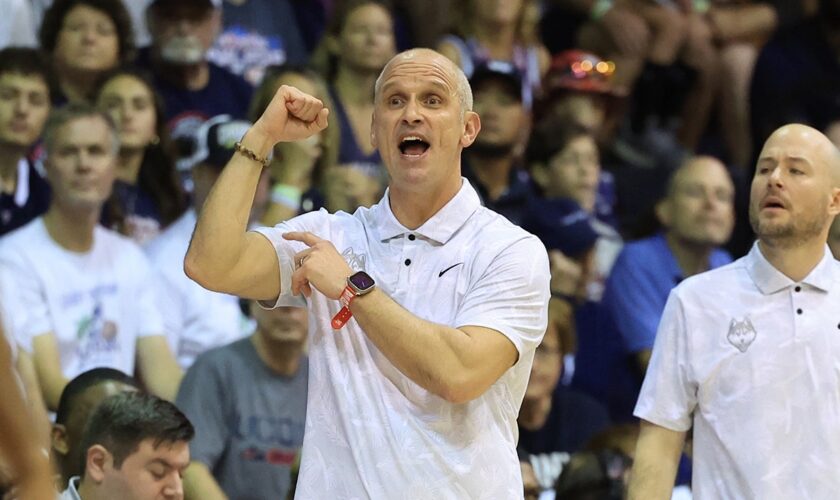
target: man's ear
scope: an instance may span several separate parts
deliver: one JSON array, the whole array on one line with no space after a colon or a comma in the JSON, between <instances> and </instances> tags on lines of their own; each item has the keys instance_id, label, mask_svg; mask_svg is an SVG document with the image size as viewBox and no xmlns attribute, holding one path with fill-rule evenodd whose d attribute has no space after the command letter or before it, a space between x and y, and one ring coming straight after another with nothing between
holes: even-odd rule
<instances>
[{"instance_id":1,"label":"man's ear","mask_svg":"<svg viewBox=\"0 0 840 500\"><path fill-rule=\"evenodd\" d=\"M548 167L545 163L541 162L536 162L530 165L530 171L531 177L538 186L544 191L546 190L549 184L549 176Z\"/></svg>"},{"instance_id":2,"label":"man's ear","mask_svg":"<svg viewBox=\"0 0 840 500\"><path fill-rule=\"evenodd\" d=\"M375 130L375 117L373 113L371 116L370 139L371 144L374 149L378 148L376 135Z\"/></svg>"},{"instance_id":3,"label":"man's ear","mask_svg":"<svg viewBox=\"0 0 840 500\"><path fill-rule=\"evenodd\" d=\"M672 207L667 198L664 198L656 203L654 210L655 215L657 220L662 226L666 228L670 227L672 219Z\"/></svg>"},{"instance_id":4,"label":"man's ear","mask_svg":"<svg viewBox=\"0 0 840 500\"><path fill-rule=\"evenodd\" d=\"M63 456L67 455L69 451L69 447L67 441L67 435L65 426L62 424L53 424L51 431L51 445L53 450Z\"/></svg>"},{"instance_id":5,"label":"man's ear","mask_svg":"<svg viewBox=\"0 0 840 500\"><path fill-rule=\"evenodd\" d=\"M840 213L840 187L832 188L832 191L829 203L829 214L835 216Z\"/></svg>"},{"instance_id":6,"label":"man's ear","mask_svg":"<svg viewBox=\"0 0 840 500\"><path fill-rule=\"evenodd\" d=\"M106 470L109 466L113 467L111 454L101 445L95 444L88 449L85 457L86 463L84 479L89 478L93 481L98 484L105 480Z\"/></svg>"},{"instance_id":7,"label":"man's ear","mask_svg":"<svg viewBox=\"0 0 840 500\"><path fill-rule=\"evenodd\" d=\"M465 148L472 144L480 131L481 127L480 119L478 114L472 111L466 111L464 117L464 130L460 142L462 147Z\"/></svg>"}]
</instances>

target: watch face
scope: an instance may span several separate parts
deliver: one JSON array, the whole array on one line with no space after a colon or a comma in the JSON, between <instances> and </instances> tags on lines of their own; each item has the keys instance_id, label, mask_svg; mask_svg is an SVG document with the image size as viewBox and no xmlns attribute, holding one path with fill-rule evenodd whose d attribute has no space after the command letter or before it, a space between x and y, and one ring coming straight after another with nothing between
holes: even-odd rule
<instances>
[{"instance_id":1,"label":"watch face","mask_svg":"<svg viewBox=\"0 0 840 500\"><path fill-rule=\"evenodd\" d=\"M349 277L349 282L361 292L368 290L374 286L375 284L374 280L366 273L362 271L359 271Z\"/></svg>"}]
</instances>

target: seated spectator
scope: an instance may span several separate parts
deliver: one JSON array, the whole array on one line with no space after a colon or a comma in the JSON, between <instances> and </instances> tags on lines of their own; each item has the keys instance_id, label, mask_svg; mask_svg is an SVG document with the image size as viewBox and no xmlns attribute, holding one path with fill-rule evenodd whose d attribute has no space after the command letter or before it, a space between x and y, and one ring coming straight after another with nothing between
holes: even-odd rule
<instances>
[{"instance_id":1,"label":"seated spectator","mask_svg":"<svg viewBox=\"0 0 840 500\"><path fill-rule=\"evenodd\" d=\"M599 139L604 139L608 108L618 94L611 82L616 66L614 62L604 60L594 54L579 49L570 49L562 52L553 57L549 68L543 80L543 93L535 111L536 119L555 119L559 121L572 121L592 132Z\"/></svg>"},{"instance_id":2,"label":"seated spectator","mask_svg":"<svg viewBox=\"0 0 840 500\"><path fill-rule=\"evenodd\" d=\"M221 2L223 27L208 55L209 60L243 77L255 87L263 80L267 66L288 64L303 65L309 60L309 54L296 18L295 3L302 3L289 0L241 0Z\"/></svg>"},{"instance_id":3,"label":"seated spectator","mask_svg":"<svg viewBox=\"0 0 840 500\"><path fill-rule=\"evenodd\" d=\"M588 213L595 215L601 169L598 146L592 133L576 124L551 119L543 122L536 128L530 139L527 156L532 178L544 198L572 198ZM603 291L603 285L622 244L621 238L614 228L596 218L592 222L600 237L595 248L594 272L588 285L588 300L599 302Z\"/></svg>"},{"instance_id":4,"label":"seated spectator","mask_svg":"<svg viewBox=\"0 0 840 500\"><path fill-rule=\"evenodd\" d=\"M660 318L670 291L685 278L730 263L732 257L721 247L730 237L734 223L733 197L734 187L725 167L716 159L702 156L689 159L671 176L665 196L656 206L656 215L663 229L657 235L626 244L619 256L608 280L603 302L608 322L603 333L616 349L601 349L598 366L604 366L604 372L600 375L597 389L590 393L604 398L615 421L632 420L632 412L650 356Z\"/></svg>"},{"instance_id":5,"label":"seated spectator","mask_svg":"<svg viewBox=\"0 0 840 500\"><path fill-rule=\"evenodd\" d=\"M519 430L519 447L531 454L531 461L542 489L548 489L555 483L567 455L580 449L589 438L610 424L606 410L598 403L587 396L558 385L565 355L574 352L576 342L574 308L584 300L593 251L598 235L592 226L590 215L569 199L534 201L522 227L540 237L546 246L552 263L551 298L549 305L549 323L543 340L536 350L530 377L518 418ZM562 258L563 266L557 264Z\"/></svg>"},{"instance_id":6,"label":"seated spectator","mask_svg":"<svg viewBox=\"0 0 840 500\"><path fill-rule=\"evenodd\" d=\"M134 56L134 37L130 16L121 0L55 0L45 13L39 32L41 48L52 57L58 81L52 96L53 103L59 105L69 102L89 102L93 100L98 81L104 73L132 60Z\"/></svg>"},{"instance_id":7,"label":"seated spectator","mask_svg":"<svg viewBox=\"0 0 840 500\"><path fill-rule=\"evenodd\" d=\"M186 497L206 500L229 498L285 498L290 486L291 467L303 443L307 395L308 363L303 351L307 332L307 312L304 308L283 307L268 311L251 302L251 312L256 322L256 331L250 337L203 354L187 372L177 398L177 404L196 426L196 440L191 444L192 462L185 476Z\"/></svg>"},{"instance_id":8,"label":"seated spectator","mask_svg":"<svg viewBox=\"0 0 840 500\"><path fill-rule=\"evenodd\" d=\"M189 444L194 434L193 426L174 404L151 395L139 393L122 393L106 398L93 413L84 432L81 449L82 466L81 475L72 478L58 500L169 499L183 499L182 475L189 464L190 455Z\"/></svg>"},{"instance_id":9,"label":"seated spectator","mask_svg":"<svg viewBox=\"0 0 840 500\"><path fill-rule=\"evenodd\" d=\"M444 37L437 49L462 68L467 77L471 78L474 72L481 64L492 60L505 61L514 65L523 76L521 83L523 105L530 111L534 98L540 90L542 77L549 67L550 57L544 46L538 41L535 26L528 22L526 18L536 3L532 0L519 0L500 2L493 0L467 0L453 3L454 17L460 21L457 32Z\"/></svg>"},{"instance_id":10,"label":"seated spectator","mask_svg":"<svg viewBox=\"0 0 840 500\"><path fill-rule=\"evenodd\" d=\"M135 363L144 383L153 393L174 399L181 374L164 338L159 314L155 308L151 270L146 258L134 243L98 225L103 204L110 194L114 178L118 140L116 128L109 116L87 105L73 103L52 114L45 129L46 169L53 196L47 213L0 240L0 298L12 315L13 337L32 357L44 398L51 410L57 408L60 395L69 379L93 367L111 367L129 374L134 373Z\"/></svg>"},{"instance_id":11,"label":"seated spectator","mask_svg":"<svg viewBox=\"0 0 840 500\"><path fill-rule=\"evenodd\" d=\"M175 168L175 162L164 121L162 101L149 80L136 70L123 69L110 74L103 82L97 94L96 103L99 108L109 113L117 124L120 136L120 149L118 157L111 211L106 210L102 218L106 226L126 234L139 244L145 245L182 214L187 208L186 196Z\"/></svg>"},{"instance_id":12,"label":"seated spectator","mask_svg":"<svg viewBox=\"0 0 840 500\"><path fill-rule=\"evenodd\" d=\"M327 169L336 166L337 157L338 127L329 128L302 141L280 143L276 145L268 168L271 178L271 200L261 223L267 226L272 226L299 214L317 210L325 206L324 192L322 186L327 176ZM325 102L328 109L333 109L325 84L320 76L311 70L300 67L288 66L269 68L262 83L255 93L248 116L253 122L259 118L281 85L290 85ZM330 181L341 181L336 178L344 168L330 170ZM345 191L345 196L352 197L354 193Z\"/></svg>"},{"instance_id":13,"label":"seated spectator","mask_svg":"<svg viewBox=\"0 0 840 500\"><path fill-rule=\"evenodd\" d=\"M94 368L79 375L69 382L62 392L59 402L51 435L52 454L56 464L60 478L60 485L66 485L71 477L82 475L81 451L80 447L84 429L91 415L105 398L123 392L140 390L137 381L120 371L109 368Z\"/></svg>"},{"instance_id":14,"label":"seated spectator","mask_svg":"<svg viewBox=\"0 0 840 500\"><path fill-rule=\"evenodd\" d=\"M153 0L147 9L147 21L152 40L150 48L141 52L137 62L151 72L156 89L164 99L167 127L178 146L178 158L188 157L191 153L192 140L199 126L210 117L226 114L239 119L245 117L253 90L245 80L208 60L207 53L216 38L221 27L221 0Z\"/></svg>"},{"instance_id":15,"label":"seated spectator","mask_svg":"<svg viewBox=\"0 0 840 500\"><path fill-rule=\"evenodd\" d=\"M29 159L27 155L40 136L50 110L50 77L49 64L38 50L24 48L7 48L0 51L0 236L26 224L46 211L49 203L49 186Z\"/></svg>"},{"instance_id":16,"label":"seated spectator","mask_svg":"<svg viewBox=\"0 0 840 500\"><path fill-rule=\"evenodd\" d=\"M490 61L476 68L470 81L474 99L473 110L479 114L481 121L481 130L470 148L465 149L462 156L462 174L469 180L481 197L485 206L503 215L515 224L520 225L525 214L527 203L534 195L529 177L521 162L530 127L530 114L523 104L521 87L522 77L514 65L503 61Z\"/></svg>"},{"instance_id":17,"label":"seated spectator","mask_svg":"<svg viewBox=\"0 0 840 500\"><path fill-rule=\"evenodd\" d=\"M619 255L608 281L608 289L604 299L607 309L613 317L629 352L635 355L642 373L646 369L661 314L670 290L685 278L729 263L732 257L720 247L728 241L734 224L733 198L734 188L725 166L714 158L701 156L689 159L671 178L665 196L656 206L656 215L663 228L662 232L652 237L627 244Z\"/></svg>"},{"instance_id":18,"label":"seated spectator","mask_svg":"<svg viewBox=\"0 0 840 500\"><path fill-rule=\"evenodd\" d=\"M325 73L333 106L331 113L332 126L339 128L339 146L337 164L344 166L351 166L362 171L369 179L370 184L377 185L383 182L385 173L379 153L371 142L371 118L374 107L374 88L376 80L384 66L396 51L392 13L382 0L351 0L342 4L333 15L323 41L329 56L329 61ZM380 185L378 195L383 191Z\"/></svg>"},{"instance_id":19,"label":"seated spectator","mask_svg":"<svg viewBox=\"0 0 840 500\"><path fill-rule=\"evenodd\" d=\"M193 184L192 207L188 210L147 247L147 253L156 271L158 285L157 304L163 318L163 330L169 342L170 348L177 358L180 366L185 370L190 367L198 355L209 349L221 346L243 337L246 333L243 328L243 317L237 297L209 291L188 278L184 272L183 262L197 219L197 213L234 151L234 143L239 140L251 124L222 115L206 122L198 131L196 155L190 159Z\"/></svg>"}]
</instances>

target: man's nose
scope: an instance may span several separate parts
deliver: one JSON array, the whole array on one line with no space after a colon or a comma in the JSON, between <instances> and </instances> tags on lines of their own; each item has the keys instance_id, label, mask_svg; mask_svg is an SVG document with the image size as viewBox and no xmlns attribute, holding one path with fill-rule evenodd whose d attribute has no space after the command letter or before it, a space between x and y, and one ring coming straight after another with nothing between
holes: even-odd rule
<instances>
[{"instance_id":1,"label":"man's nose","mask_svg":"<svg viewBox=\"0 0 840 500\"><path fill-rule=\"evenodd\" d=\"M180 500L184 499L183 486L183 480L177 473L170 483L165 487L164 492L165 497L169 499Z\"/></svg>"},{"instance_id":2,"label":"man's nose","mask_svg":"<svg viewBox=\"0 0 840 500\"><path fill-rule=\"evenodd\" d=\"M403 118L406 122L411 123L416 123L422 120L422 115L420 111L419 105L415 99L410 99L407 103L404 109L403 114Z\"/></svg>"}]
</instances>

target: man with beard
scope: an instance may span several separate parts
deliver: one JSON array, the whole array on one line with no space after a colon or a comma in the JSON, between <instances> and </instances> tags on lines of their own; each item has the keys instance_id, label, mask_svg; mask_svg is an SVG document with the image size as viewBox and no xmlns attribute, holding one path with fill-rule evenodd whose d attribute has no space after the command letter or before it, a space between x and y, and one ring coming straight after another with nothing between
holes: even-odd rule
<instances>
[{"instance_id":1,"label":"man with beard","mask_svg":"<svg viewBox=\"0 0 840 500\"><path fill-rule=\"evenodd\" d=\"M138 63L151 71L156 88L163 98L165 103L167 126L179 147L179 157L189 156L191 141L201 124L211 117L226 114L238 119L244 119L252 93L252 88L244 79L209 61L207 54L221 28L221 0L155 0L149 4L147 12L148 25L152 40L150 50L141 52ZM179 169L188 167L183 162L179 162Z\"/></svg>"},{"instance_id":2,"label":"man with beard","mask_svg":"<svg viewBox=\"0 0 840 500\"><path fill-rule=\"evenodd\" d=\"M521 224L529 198L533 197L528 174L519 164L523 146L530 129L530 115L522 101L522 76L513 64L505 61L491 61L476 69L470 82L474 92L474 106L482 121L482 128L473 145L463 153L463 174L477 190L485 206L503 215L516 224Z\"/></svg>"},{"instance_id":3,"label":"man with beard","mask_svg":"<svg viewBox=\"0 0 840 500\"><path fill-rule=\"evenodd\" d=\"M665 309L635 415L642 419L629 495L631 499L669 498L686 432L694 425L693 496L699 500L715 498L835 498L840 485L840 430L840 374L836 365L840 350L840 318L837 307L840 302L840 265L828 251L826 240L832 220L840 211L840 152L824 135L808 126L796 124L781 127L770 136L760 154L751 187L750 222L758 238L748 255L729 265L688 279L673 290Z\"/></svg>"}]
</instances>

